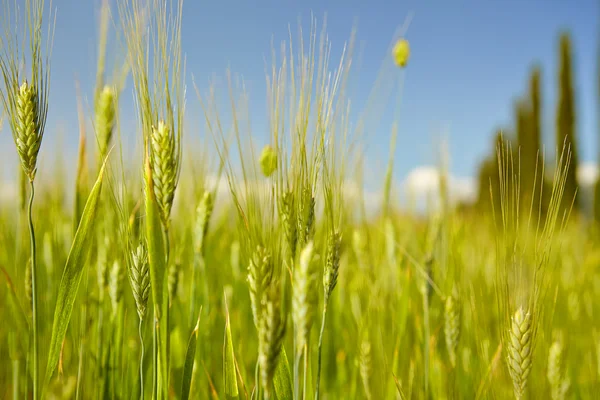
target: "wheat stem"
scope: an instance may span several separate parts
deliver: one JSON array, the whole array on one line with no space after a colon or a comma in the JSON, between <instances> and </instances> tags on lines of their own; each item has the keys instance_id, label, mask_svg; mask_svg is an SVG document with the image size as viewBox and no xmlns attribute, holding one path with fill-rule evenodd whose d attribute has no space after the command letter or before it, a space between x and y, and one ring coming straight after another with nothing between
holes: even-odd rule
<instances>
[{"instance_id":1,"label":"wheat stem","mask_svg":"<svg viewBox=\"0 0 600 400\"><path fill-rule=\"evenodd\" d=\"M14 400L18 400L20 398L19 393L19 378L20 360L16 359L12 361L13 379L13 398Z\"/></svg>"},{"instance_id":2,"label":"wheat stem","mask_svg":"<svg viewBox=\"0 0 600 400\"><path fill-rule=\"evenodd\" d=\"M327 309L328 298L325 298L324 301L322 319L319 337L318 347L317 370L317 375L315 395L315 400L319 399L320 386L321 364L322 350L322 346L324 331L326 319Z\"/></svg>"},{"instance_id":3,"label":"wheat stem","mask_svg":"<svg viewBox=\"0 0 600 400\"><path fill-rule=\"evenodd\" d=\"M32 281L32 305L33 339L33 396L34 400L38 399L39 391L38 383L39 377L39 357L38 318L37 272L35 235L32 215L32 211L34 198L34 185L33 180L30 180L30 195L28 207L28 219L30 236L31 254L31 262L32 273L31 277Z\"/></svg>"},{"instance_id":4,"label":"wheat stem","mask_svg":"<svg viewBox=\"0 0 600 400\"><path fill-rule=\"evenodd\" d=\"M144 348L143 333L142 329L143 325L143 320L141 319L139 320L138 331L141 349L139 370L140 382L140 399L143 400L144 396L144 379L143 368L144 352Z\"/></svg>"}]
</instances>

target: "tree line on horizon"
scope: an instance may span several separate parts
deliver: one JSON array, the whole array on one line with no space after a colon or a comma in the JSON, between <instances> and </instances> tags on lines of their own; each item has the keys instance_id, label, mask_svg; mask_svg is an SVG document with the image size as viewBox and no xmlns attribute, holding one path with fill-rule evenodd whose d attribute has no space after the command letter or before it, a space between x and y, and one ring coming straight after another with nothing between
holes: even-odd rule
<instances>
[{"instance_id":1,"label":"tree line on horizon","mask_svg":"<svg viewBox=\"0 0 600 400\"><path fill-rule=\"evenodd\" d=\"M576 102L573 66L573 53L571 40L568 32L562 32L559 39L557 86L558 85L556 108L554 114L554 149L544 149L543 144L544 131L542 124L542 89L541 67L537 64L531 69L527 91L515 102L513 130L498 129L493 138L493 147L488 155L480 164L477 177L479 191L475 207L493 212L498 218L501 214L502 179L510 179L519 184L519 194L514 204L518 204L522 215L528 216L531 210L534 216L544 217L549 206L551 188L553 175L548 150L556 150L553 161L558 164L561 153L564 157L568 168L563 197L560 205L561 213L583 214L583 203L577 180L577 167L579 163L579 147L576 122ZM600 179L595 184L591 214L596 221L600 221ZM598 115L600 119L600 50L599 48L598 75ZM565 157L569 149L569 158Z\"/></svg>"}]
</instances>

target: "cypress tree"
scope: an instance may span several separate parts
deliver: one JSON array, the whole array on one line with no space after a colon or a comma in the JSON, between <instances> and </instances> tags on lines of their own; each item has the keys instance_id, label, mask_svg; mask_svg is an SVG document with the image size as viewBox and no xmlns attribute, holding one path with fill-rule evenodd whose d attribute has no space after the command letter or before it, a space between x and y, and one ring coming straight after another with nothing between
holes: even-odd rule
<instances>
[{"instance_id":1,"label":"cypress tree","mask_svg":"<svg viewBox=\"0 0 600 400\"><path fill-rule=\"evenodd\" d=\"M491 153L481 164L479 169L478 178L479 189L477 202L480 208L491 213L493 211L500 222L501 220L501 204L500 181L500 174L505 171L500 171L500 164L497 157L505 158L504 154L499 155L499 151L506 151L506 146L505 139L501 130L498 130L494 137L493 149Z\"/></svg>"},{"instance_id":2,"label":"cypress tree","mask_svg":"<svg viewBox=\"0 0 600 400\"><path fill-rule=\"evenodd\" d=\"M533 198L531 199L534 209L532 212L536 212L535 208L539 209L540 203L540 197L543 193L542 188L545 182L542 174L545 160L541 145L542 139L542 131L541 127L542 115L541 105L542 101L541 86L541 72L539 67L535 66L532 71L530 79L529 93L530 101L530 113L528 119L528 127L530 142L530 158L528 167L532 169L532 175L535 181L532 192ZM545 215L545 207L542 207L541 213ZM535 173L537 167L537 176Z\"/></svg>"},{"instance_id":3,"label":"cypress tree","mask_svg":"<svg viewBox=\"0 0 600 400\"><path fill-rule=\"evenodd\" d=\"M574 209L578 210L578 201L575 197L577 188L576 171L576 167L578 164L578 155L576 138L575 133L575 104L573 83L572 60L572 55L571 42L567 33L563 33L560 37L560 60L559 83L559 99L557 109L557 115L556 136L558 152L557 159L558 159L567 145L570 148L571 158L569 163L561 207L563 211L567 211L573 201Z\"/></svg>"},{"instance_id":4,"label":"cypress tree","mask_svg":"<svg viewBox=\"0 0 600 400\"><path fill-rule=\"evenodd\" d=\"M536 156L537 150L532 136L531 123L530 118L532 113L525 101L522 100L517 102L515 111L517 142L516 156L514 160L519 176L520 191L519 196L521 210L528 212L531 205L535 183L535 176Z\"/></svg>"}]
</instances>

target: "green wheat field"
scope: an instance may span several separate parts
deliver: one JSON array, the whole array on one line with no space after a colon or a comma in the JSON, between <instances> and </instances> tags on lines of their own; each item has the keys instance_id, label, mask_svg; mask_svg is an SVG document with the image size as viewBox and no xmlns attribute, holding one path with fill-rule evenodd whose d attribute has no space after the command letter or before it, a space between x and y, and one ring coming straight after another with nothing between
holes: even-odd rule
<instances>
[{"instance_id":1,"label":"green wheat field","mask_svg":"<svg viewBox=\"0 0 600 400\"><path fill-rule=\"evenodd\" d=\"M267 99L268 117L267 146L257 145L251 128L247 93L234 76L224 71L227 84L207 91L184 87L188 75L180 42L185 5L175 0L121 0L101 8L95 92L89 108L78 97L80 125L77 164L39 163L38 156L55 154L42 138L56 130L45 123L52 110L52 51L56 9L40 0L1 3L0 58L3 134L13 134L17 194L0 206L0 398L7 399L521 399L595 399L600 391L600 233L596 224L600 206L584 212L577 185L570 39L565 33L559 42L560 78L555 157L547 157L541 146L539 70L533 71L524 99L516 109L516 134L498 132L479 171L479 196L474 203L455 204L449 197L444 153L439 156L439 194L424 207L399 207L392 174L398 127L389 127L389 162L382 175L381 198L374 211L369 208L362 188L368 112L352 108L349 93L355 36L334 51L315 19L279 49L266 77ZM398 80L410 65L410 44L400 35L393 40L387 62ZM120 104L134 97L136 131L124 133ZM114 65L107 65L106 48L124 49ZM201 126L185 125L187 112L201 116ZM134 148L124 147L124 136L136 138ZM66 169L74 171L75 179L67 179ZM190 146L187 137L201 138Z\"/></svg>"}]
</instances>

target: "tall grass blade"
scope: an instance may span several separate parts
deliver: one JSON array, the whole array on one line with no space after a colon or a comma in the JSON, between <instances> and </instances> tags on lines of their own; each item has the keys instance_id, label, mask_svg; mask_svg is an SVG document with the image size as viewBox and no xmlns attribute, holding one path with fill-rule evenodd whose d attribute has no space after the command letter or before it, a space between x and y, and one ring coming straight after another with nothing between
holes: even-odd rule
<instances>
[{"instance_id":1,"label":"tall grass blade","mask_svg":"<svg viewBox=\"0 0 600 400\"><path fill-rule=\"evenodd\" d=\"M200 309L196 325L189 339L186 354L183 373L182 383L181 400L189 400L192 379L193 373L193 365L194 363L197 345L198 332L200 319L200 316L202 309Z\"/></svg>"},{"instance_id":2,"label":"tall grass blade","mask_svg":"<svg viewBox=\"0 0 600 400\"><path fill-rule=\"evenodd\" d=\"M236 371L235 359L229 314L228 310L226 308L226 320L225 333L224 352L223 356L224 360L224 376L225 398L228 400L239 399L239 394Z\"/></svg>"},{"instance_id":3,"label":"tall grass blade","mask_svg":"<svg viewBox=\"0 0 600 400\"><path fill-rule=\"evenodd\" d=\"M46 383L50 380L59 360L62 345L70 319L78 289L83 273L83 269L91 249L94 236L93 229L102 186L106 160L98 174L97 179L91 191L87 201L66 262L59 288L55 309L46 375Z\"/></svg>"},{"instance_id":4,"label":"tall grass blade","mask_svg":"<svg viewBox=\"0 0 600 400\"><path fill-rule=\"evenodd\" d=\"M288 360L285 349L285 346L282 346L281 352L278 364L275 373L273 380L273 384L277 398L277 399L282 400L293 400L293 384L291 372Z\"/></svg>"}]
</instances>

